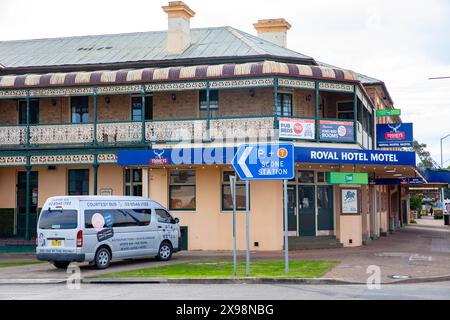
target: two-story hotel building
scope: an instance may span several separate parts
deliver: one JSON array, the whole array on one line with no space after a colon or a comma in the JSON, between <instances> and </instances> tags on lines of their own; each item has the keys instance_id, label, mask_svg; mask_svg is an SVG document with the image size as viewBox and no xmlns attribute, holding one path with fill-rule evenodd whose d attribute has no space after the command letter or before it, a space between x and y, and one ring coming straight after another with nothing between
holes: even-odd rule
<instances>
[{"instance_id":1,"label":"two-story hotel building","mask_svg":"<svg viewBox=\"0 0 450 320\"><path fill-rule=\"evenodd\" d=\"M375 139L376 109L393 108L393 103L383 82L348 70L328 65L286 47L290 24L283 19L261 20L254 24L258 37L230 27L191 29L189 20L196 14L185 3L176 1L162 8L168 14L168 30L151 32L0 42L0 237L34 237L40 209L48 197L58 195L133 195L149 197L163 204L180 219L187 248L194 250L232 250L231 201L229 175L235 175L229 160L210 162L203 160L173 161L176 148L205 150L212 147L232 150L241 143L255 140L292 141L296 148L296 177L288 182L289 228L293 248L316 241L329 246L357 246L395 229L402 221L402 204L406 199L400 187L338 182L330 180L330 172L354 173L367 173L369 179L394 177L414 177L418 175L410 154L393 151L400 161L385 160L378 162L308 161L306 153L311 150L377 153ZM250 189L251 250L279 250L283 248L283 189L281 181L251 181ZM245 249L245 189L242 181L237 182L238 249ZM296 137L280 137L278 129L290 121L297 126ZM343 196L348 190L358 198L356 211L343 207ZM378 119L391 122L397 119Z\"/></svg>"}]
</instances>

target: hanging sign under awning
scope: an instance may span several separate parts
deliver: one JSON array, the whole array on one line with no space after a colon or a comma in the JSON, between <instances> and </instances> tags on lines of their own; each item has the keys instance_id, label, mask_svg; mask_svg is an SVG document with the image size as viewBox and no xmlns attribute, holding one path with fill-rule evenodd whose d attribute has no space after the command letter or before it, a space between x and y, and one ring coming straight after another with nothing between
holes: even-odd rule
<instances>
[{"instance_id":1,"label":"hanging sign under awning","mask_svg":"<svg viewBox=\"0 0 450 320\"><path fill-rule=\"evenodd\" d=\"M376 110L376 116L380 117L381 116L400 116L401 114L401 109L379 109L381 110Z\"/></svg>"},{"instance_id":2,"label":"hanging sign under awning","mask_svg":"<svg viewBox=\"0 0 450 320\"><path fill-rule=\"evenodd\" d=\"M363 185L367 185L368 183L368 173L364 173L344 172L328 172L327 175L327 183L332 184L346 184Z\"/></svg>"}]
</instances>

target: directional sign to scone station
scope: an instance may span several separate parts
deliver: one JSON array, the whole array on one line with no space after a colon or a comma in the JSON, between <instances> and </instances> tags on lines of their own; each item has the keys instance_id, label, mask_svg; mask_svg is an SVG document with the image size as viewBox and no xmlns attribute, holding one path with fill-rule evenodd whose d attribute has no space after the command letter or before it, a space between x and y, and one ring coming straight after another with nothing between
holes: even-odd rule
<instances>
[{"instance_id":1,"label":"directional sign to scone station","mask_svg":"<svg viewBox=\"0 0 450 320\"><path fill-rule=\"evenodd\" d=\"M294 178L294 145L289 143L275 144L244 144L239 147L232 161L232 165L237 173L241 180L288 180Z\"/></svg>"}]
</instances>

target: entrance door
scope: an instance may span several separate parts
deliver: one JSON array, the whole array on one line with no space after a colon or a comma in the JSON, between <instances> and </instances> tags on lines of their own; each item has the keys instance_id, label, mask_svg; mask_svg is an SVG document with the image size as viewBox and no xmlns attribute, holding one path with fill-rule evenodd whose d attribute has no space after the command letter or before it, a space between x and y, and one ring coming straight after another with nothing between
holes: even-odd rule
<instances>
[{"instance_id":1,"label":"entrance door","mask_svg":"<svg viewBox=\"0 0 450 320\"><path fill-rule=\"evenodd\" d=\"M299 204L298 208L299 214L299 236L316 236L316 221L315 198L315 186L310 186L298 185L298 198Z\"/></svg>"},{"instance_id":2,"label":"entrance door","mask_svg":"<svg viewBox=\"0 0 450 320\"><path fill-rule=\"evenodd\" d=\"M20 237L25 237L26 227L26 172L18 172L17 197L17 235ZM30 174L30 194L29 198L30 202L29 230L30 237L34 237L36 234L37 223L38 189L38 172L33 170Z\"/></svg>"},{"instance_id":3,"label":"entrance door","mask_svg":"<svg viewBox=\"0 0 450 320\"><path fill-rule=\"evenodd\" d=\"M289 235L292 236L297 236L297 218L296 199L296 195L295 186L288 186L288 191L287 189L288 195L288 227Z\"/></svg>"},{"instance_id":4,"label":"entrance door","mask_svg":"<svg viewBox=\"0 0 450 320\"><path fill-rule=\"evenodd\" d=\"M318 220L318 231L333 231L334 229L333 201L333 186L318 186L317 189L318 194L317 197L318 217L317 222Z\"/></svg>"}]
</instances>

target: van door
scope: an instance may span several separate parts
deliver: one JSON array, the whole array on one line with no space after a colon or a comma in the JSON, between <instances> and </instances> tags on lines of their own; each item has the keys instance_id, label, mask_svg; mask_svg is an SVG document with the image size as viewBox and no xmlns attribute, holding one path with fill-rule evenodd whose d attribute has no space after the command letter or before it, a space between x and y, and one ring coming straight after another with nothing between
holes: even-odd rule
<instances>
[{"instance_id":1,"label":"van door","mask_svg":"<svg viewBox=\"0 0 450 320\"><path fill-rule=\"evenodd\" d=\"M48 210L46 209L41 212L39 223L39 232L38 236L39 246L41 250L46 250L53 253L76 253L76 236L79 222L77 210L73 209L58 209Z\"/></svg>"},{"instance_id":2,"label":"van door","mask_svg":"<svg viewBox=\"0 0 450 320\"><path fill-rule=\"evenodd\" d=\"M169 240L172 244L173 248L178 248L178 236L177 225L173 223L173 219L171 215L165 210L158 207L155 211L158 224L157 225L158 232L159 236L159 240L157 246L158 250L160 243L164 240Z\"/></svg>"}]
</instances>

